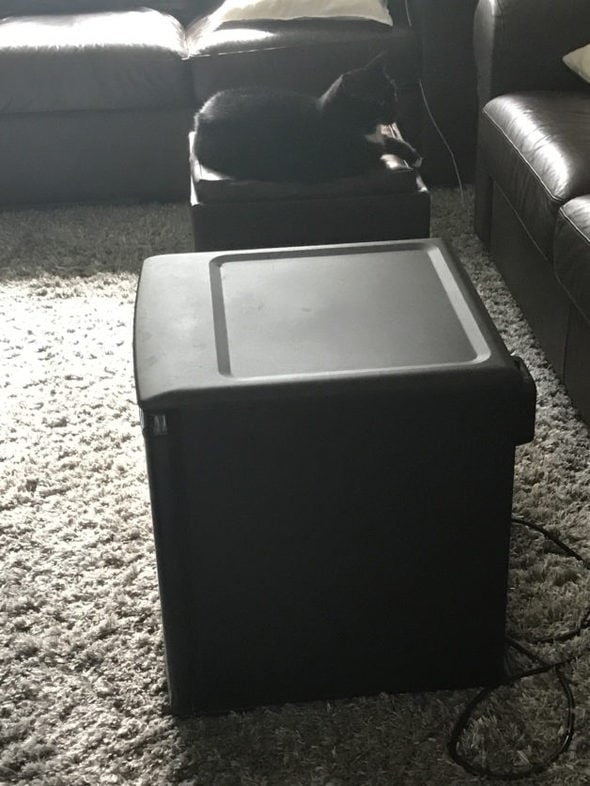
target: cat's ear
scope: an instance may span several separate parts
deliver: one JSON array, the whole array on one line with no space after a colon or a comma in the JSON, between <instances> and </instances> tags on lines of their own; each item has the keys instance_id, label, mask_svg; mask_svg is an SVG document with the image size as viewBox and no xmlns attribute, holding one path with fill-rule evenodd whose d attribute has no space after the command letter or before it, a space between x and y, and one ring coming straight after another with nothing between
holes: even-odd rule
<instances>
[{"instance_id":1,"label":"cat's ear","mask_svg":"<svg viewBox=\"0 0 590 786\"><path fill-rule=\"evenodd\" d=\"M393 73L395 69L391 70L392 62L389 52L383 51L371 62L377 64L380 70L380 72L390 84L395 91L397 88L397 84Z\"/></svg>"},{"instance_id":2,"label":"cat's ear","mask_svg":"<svg viewBox=\"0 0 590 786\"><path fill-rule=\"evenodd\" d=\"M391 84L395 87L395 80L390 70L391 62L390 54L386 51L382 51L367 64L362 71L366 74L374 74L375 76L384 77Z\"/></svg>"},{"instance_id":3,"label":"cat's ear","mask_svg":"<svg viewBox=\"0 0 590 786\"><path fill-rule=\"evenodd\" d=\"M340 78L341 82L349 88L359 85L364 88L374 78L376 79L385 76L388 80L390 79L386 71L387 55L385 50L373 58L365 65L342 74Z\"/></svg>"}]
</instances>

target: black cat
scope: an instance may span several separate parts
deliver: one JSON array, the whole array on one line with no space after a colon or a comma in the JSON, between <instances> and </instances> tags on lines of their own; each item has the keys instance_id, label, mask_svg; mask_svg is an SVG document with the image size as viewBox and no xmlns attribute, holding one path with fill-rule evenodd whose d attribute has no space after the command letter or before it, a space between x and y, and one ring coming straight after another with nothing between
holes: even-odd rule
<instances>
[{"instance_id":1,"label":"black cat","mask_svg":"<svg viewBox=\"0 0 590 786\"><path fill-rule=\"evenodd\" d=\"M222 90L205 103L195 118L195 155L202 165L234 178L270 181L314 182L354 175L376 168L382 155L387 152L393 153L413 165L419 165L419 154L404 140L382 136L377 131L380 124L388 125L396 121L397 105L395 84L386 72L386 57L382 53L365 66L342 74L319 98L295 92L253 87Z\"/></svg>"}]
</instances>

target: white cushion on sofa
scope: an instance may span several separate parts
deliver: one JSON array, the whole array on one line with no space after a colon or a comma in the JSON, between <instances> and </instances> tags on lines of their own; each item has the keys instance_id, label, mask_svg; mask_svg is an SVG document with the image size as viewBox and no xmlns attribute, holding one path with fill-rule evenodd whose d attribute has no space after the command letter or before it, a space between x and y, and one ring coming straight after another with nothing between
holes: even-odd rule
<instances>
[{"instance_id":1,"label":"white cushion on sofa","mask_svg":"<svg viewBox=\"0 0 590 786\"><path fill-rule=\"evenodd\" d=\"M565 64L573 71L586 81L590 83L590 43L565 55L562 59Z\"/></svg>"},{"instance_id":2,"label":"white cushion on sofa","mask_svg":"<svg viewBox=\"0 0 590 786\"><path fill-rule=\"evenodd\" d=\"M391 26L393 22L388 10L386 0L324 0L320 2L316 0L225 0L221 7L211 15L217 24L231 21L274 20L288 20L306 18L328 18L355 19L379 22Z\"/></svg>"}]
</instances>

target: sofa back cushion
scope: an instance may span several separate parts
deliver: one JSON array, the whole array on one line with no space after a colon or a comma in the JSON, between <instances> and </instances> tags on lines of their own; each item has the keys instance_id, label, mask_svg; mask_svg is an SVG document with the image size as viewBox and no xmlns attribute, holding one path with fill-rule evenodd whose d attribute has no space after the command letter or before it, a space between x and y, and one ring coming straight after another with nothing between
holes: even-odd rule
<instances>
[{"instance_id":1,"label":"sofa back cushion","mask_svg":"<svg viewBox=\"0 0 590 786\"><path fill-rule=\"evenodd\" d=\"M138 8L134 10L77 15L7 17L0 20L0 113L55 112L154 109L190 106L193 101L185 60L186 48L184 30L179 21L168 14L145 8Z\"/></svg>"},{"instance_id":2,"label":"sofa back cushion","mask_svg":"<svg viewBox=\"0 0 590 786\"><path fill-rule=\"evenodd\" d=\"M208 13L219 5L220 0L146 0L142 2L138 0L0 0L0 18L12 16L32 16L48 14L72 14L127 10L136 8L147 7L174 15L183 22Z\"/></svg>"},{"instance_id":3,"label":"sofa back cushion","mask_svg":"<svg viewBox=\"0 0 590 786\"><path fill-rule=\"evenodd\" d=\"M271 88L286 88L318 95L342 72L365 64L378 53L384 51L389 54L389 70L396 80L406 83L417 80L419 73L419 47L414 33L406 27L359 21L316 19L305 19L286 22L272 21L233 23L212 27L204 20L190 25L187 30L187 46L195 96L199 105L219 90L247 85L261 85Z\"/></svg>"}]
</instances>

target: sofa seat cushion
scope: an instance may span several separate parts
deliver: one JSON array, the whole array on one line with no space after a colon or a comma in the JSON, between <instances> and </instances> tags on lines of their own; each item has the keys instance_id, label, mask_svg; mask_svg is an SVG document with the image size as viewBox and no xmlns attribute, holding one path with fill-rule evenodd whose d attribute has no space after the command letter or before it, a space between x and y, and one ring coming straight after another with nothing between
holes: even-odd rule
<instances>
[{"instance_id":1,"label":"sofa seat cushion","mask_svg":"<svg viewBox=\"0 0 590 786\"><path fill-rule=\"evenodd\" d=\"M590 192L590 91L564 93L547 91L505 95L494 98L484 107L480 122L479 143L484 165L526 227L532 239L546 259L551 260L553 252L553 237L557 213L562 205L571 199Z\"/></svg>"},{"instance_id":2,"label":"sofa seat cushion","mask_svg":"<svg viewBox=\"0 0 590 786\"><path fill-rule=\"evenodd\" d=\"M0 19L0 113L19 113L91 110L149 109L191 105L190 83L184 62L186 47L183 27L173 16L149 9L137 9L128 11L49 16L11 17Z\"/></svg>"},{"instance_id":3,"label":"sofa seat cushion","mask_svg":"<svg viewBox=\"0 0 590 786\"><path fill-rule=\"evenodd\" d=\"M343 71L363 65L382 50L389 53L392 75L401 83L416 81L419 75L420 62L418 41L413 31L406 27L359 21L316 19L230 23L217 26L206 17L191 24L187 30L187 42L194 89L199 105L220 90L239 85L260 85L298 90L318 95Z\"/></svg>"},{"instance_id":4,"label":"sofa seat cushion","mask_svg":"<svg viewBox=\"0 0 590 786\"><path fill-rule=\"evenodd\" d=\"M586 321L590 324L590 194L569 201L561 207L558 213L555 235L554 248L555 270L558 279Z\"/></svg>"}]
</instances>

